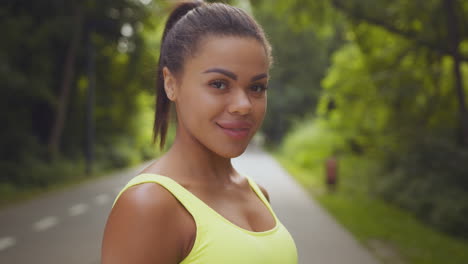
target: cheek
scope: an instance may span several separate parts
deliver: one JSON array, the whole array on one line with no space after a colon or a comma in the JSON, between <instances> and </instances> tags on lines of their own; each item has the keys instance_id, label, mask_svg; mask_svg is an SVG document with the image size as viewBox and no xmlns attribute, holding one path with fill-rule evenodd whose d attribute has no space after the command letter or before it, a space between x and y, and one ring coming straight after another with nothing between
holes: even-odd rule
<instances>
[{"instance_id":1,"label":"cheek","mask_svg":"<svg viewBox=\"0 0 468 264\"><path fill-rule=\"evenodd\" d=\"M180 111L181 117L186 124L192 128L196 128L197 129L201 128L200 124L203 123L210 122L219 112L223 110L223 106L221 101L217 98L205 90L204 87L183 87L185 90L180 95L178 102L178 107Z\"/></svg>"}]
</instances>

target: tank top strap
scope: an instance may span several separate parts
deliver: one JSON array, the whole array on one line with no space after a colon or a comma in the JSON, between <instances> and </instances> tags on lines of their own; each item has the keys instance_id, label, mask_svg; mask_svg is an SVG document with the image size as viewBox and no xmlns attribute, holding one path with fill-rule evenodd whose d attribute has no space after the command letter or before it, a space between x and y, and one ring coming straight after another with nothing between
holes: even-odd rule
<instances>
[{"instance_id":1,"label":"tank top strap","mask_svg":"<svg viewBox=\"0 0 468 264\"><path fill-rule=\"evenodd\" d=\"M113 207L124 191L133 186L145 183L155 183L160 185L169 191L189 212L195 219L199 219L200 213L204 212L205 208L195 196L176 181L166 176L159 175L150 173L143 173L136 176L130 180L120 192L117 196L114 202Z\"/></svg>"},{"instance_id":2,"label":"tank top strap","mask_svg":"<svg viewBox=\"0 0 468 264\"><path fill-rule=\"evenodd\" d=\"M255 181L246 175L243 174L243 175L248 181L250 185L254 191L268 208L275 218L276 218L276 215L273 210L270 204L265 196L258 185L257 185Z\"/></svg>"}]
</instances>

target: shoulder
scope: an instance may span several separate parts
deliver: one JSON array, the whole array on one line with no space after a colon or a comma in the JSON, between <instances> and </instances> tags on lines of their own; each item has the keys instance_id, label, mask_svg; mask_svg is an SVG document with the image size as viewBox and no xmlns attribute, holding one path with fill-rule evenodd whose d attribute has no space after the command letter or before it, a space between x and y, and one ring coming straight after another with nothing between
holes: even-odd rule
<instances>
[{"instance_id":1,"label":"shoulder","mask_svg":"<svg viewBox=\"0 0 468 264\"><path fill-rule=\"evenodd\" d=\"M269 202L270 202L270 198L268 193L266 189L264 187L257 183L257 185L260 189L268 201Z\"/></svg>"},{"instance_id":2,"label":"shoulder","mask_svg":"<svg viewBox=\"0 0 468 264\"><path fill-rule=\"evenodd\" d=\"M155 183L142 183L131 187L124 191L115 204L113 211L131 210L137 213L149 216L158 216L160 212L172 214L176 211L174 206L178 203L174 196L164 187Z\"/></svg>"},{"instance_id":3,"label":"shoulder","mask_svg":"<svg viewBox=\"0 0 468 264\"><path fill-rule=\"evenodd\" d=\"M178 202L167 189L155 183L145 183L131 187L122 193L122 194L115 204L109 216L105 229L102 250L102 263L178 263L181 259L182 235L180 231L180 221L178 221L180 213Z\"/></svg>"}]
</instances>

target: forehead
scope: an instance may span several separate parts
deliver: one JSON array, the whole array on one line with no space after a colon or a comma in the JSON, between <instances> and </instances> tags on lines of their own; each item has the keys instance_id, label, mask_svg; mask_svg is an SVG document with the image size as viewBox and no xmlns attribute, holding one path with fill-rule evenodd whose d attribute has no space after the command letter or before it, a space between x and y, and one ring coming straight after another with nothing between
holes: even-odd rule
<instances>
[{"instance_id":1,"label":"forehead","mask_svg":"<svg viewBox=\"0 0 468 264\"><path fill-rule=\"evenodd\" d=\"M186 59L184 67L187 73L198 73L212 67L226 68L239 74L253 75L267 72L269 67L269 63L265 48L261 42L251 37L210 36L200 40L195 53L187 58Z\"/></svg>"}]
</instances>

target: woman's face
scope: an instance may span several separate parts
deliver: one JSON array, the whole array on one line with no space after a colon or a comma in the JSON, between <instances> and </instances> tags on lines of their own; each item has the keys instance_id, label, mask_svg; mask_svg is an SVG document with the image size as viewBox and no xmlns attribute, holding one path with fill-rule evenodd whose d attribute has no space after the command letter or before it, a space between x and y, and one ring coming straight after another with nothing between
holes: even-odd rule
<instances>
[{"instance_id":1,"label":"woman's face","mask_svg":"<svg viewBox=\"0 0 468 264\"><path fill-rule=\"evenodd\" d=\"M167 68L165 71L166 89L173 87L171 99L175 102L178 118L179 129L197 143L202 145L211 151L223 157L230 158L238 156L244 152L250 140L262 123L266 111L267 101L266 90L268 79L269 62L263 45L258 41L252 38L238 37L221 37L206 37L200 42L196 53L186 59L183 72L178 77L171 81L167 79Z\"/></svg>"}]
</instances>

